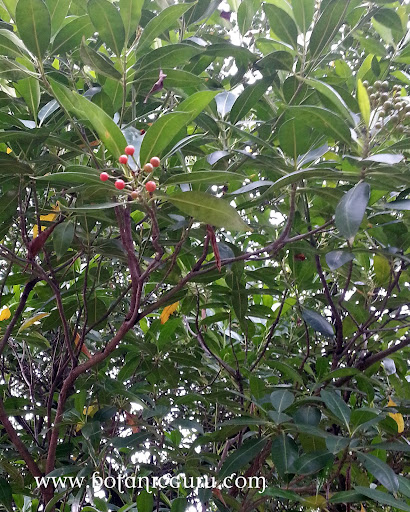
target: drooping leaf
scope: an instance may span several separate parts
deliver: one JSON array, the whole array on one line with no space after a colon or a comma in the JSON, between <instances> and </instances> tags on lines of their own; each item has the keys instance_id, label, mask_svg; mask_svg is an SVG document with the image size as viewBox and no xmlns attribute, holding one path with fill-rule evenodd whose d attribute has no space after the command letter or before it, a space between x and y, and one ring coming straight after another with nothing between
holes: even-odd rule
<instances>
[{"instance_id":1,"label":"drooping leaf","mask_svg":"<svg viewBox=\"0 0 410 512\"><path fill-rule=\"evenodd\" d=\"M349 240L350 239L354 238L359 228L364 216L370 196L370 185L365 182L360 182L346 193L342 198L338 204L335 211L335 224L342 236Z\"/></svg>"},{"instance_id":2,"label":"drooping leaf","mask_svg":"<svg viewBox=\"0 0 410 512\"><path fill-rule=\"evenodd\" d=\"M141 16L141 10L145 0L119 0L120 14L123 22L125 33L125 43L127 43L131 35L136 32Z\"/></svg>"},{"instance_id":3,"label":"drooping leaf","mask_svg":"<svg viewBox=\"0 0 410 512\"><path fill-rule=\"evenodd\" d=\"M272 444L271 453L272 459L275 465L275 469L281 478L292 471L292 467L299 456L299 452L298 447L294 440L288 435L287 435L283 431L279 436L274 439Z\"/></svg>"},{"instance_id":4,"label":"drooping leaf","mask_svg":"<svg viewBox=\"0 0 410 512\"><path fill-rule=\"evenodd\" d=\"M41 59L44 55L48 47L51 36L51 21L50 14L46 5L43 0L19 0L16 6L16 24L21 38L27 48L34 54Z\"/></svg>"},{"instance_id":5,"label":"drooping leaf","mask_svg":"<svg viewBox=\"0 0 410 512\"><path fill-rule=\"evenodd\" d=\"M295 48L297 48L297 40L298 32L297 27L293 19L282 9L275 5L264 3L264 9L271 29L280 39L282 41L289 44Z\"/></svg>"},{"instance_id":6,"label":"drooping leaf","mask_svg":"<svg viewBox=\"0 0 410 512\"><path fill-rule=\"evenodd\" d=\"M312 57L317 57L331 42L337 33L343 22L351 0L347 0L342 2L338 0L331 0L326 5L312 31L309 44L309 50Z\"/></svg>"},{"instance_id":7,"label":"drooping leaf","mask_svg":"<svg viewBox=\"0 0 410 512\"><path fill-rule=\"evenodd\" d=\"M321 390L321 396L326 406L334 415L337 418L345 424L349 428L350 417L351 415L351 410L343 399L334 391Z\"/></svg>"},{"instance_id":8,"label":"drooping leaf","mask_svg":"<svg viewBox=\"0 0 410 512\"><path fill-rule=\"evenodd\" d=\"M246 87L239 97L236 98L235 101L230 110L230 122L234 124L245 116L249 111L259 100L263 95L271 83L272 81L270 77L267 77L257 81L253 84Z\"/></svg>"},{"instance_id":9,"label":"drooping leaf","mask_svg":"<svg viewBox=\"0 0 410 512\"><path fill-rule=\"evenodd\" d=\"M18 331L18 333L19 333L27 329L37 322L41 320L43 318L49 316L49 313L39 313L24 321L23 323L20 327Z\"/></svg>"},{"instance_id":10,"label":"drooping leaf","mask_svg":"<svg viewBox=\"0 0 410 512\"><path fill-rule=\"evenodd\" d=\"M316 332L319 332L325 336L330 337L334 337L334 331L332 325L324 318L319 314L314 311L304 308L302 312L302 316L306 323L312 327Z\"/></svg>"},{"instance_id":11,"label":"drooping leaf","mask_svg":"<svg viewBox=\"0 0 410 512\"><path fill-rule=\"evenodd\" d=\"M53 232L53 245L58 259L65 255L71 244L73 240L74 234L74 224L71 222L63 222L56 227Z\"/></svg>"},{"instance_id":12,"label":"drooping leaf","mask_svg":"<svg viewBox=\"0 0 410 512\"><path fill-rule=\"evenodd\" d=\"M292 0L293 13L297 24L302 33L306 34L312 22L314 13L315 5L315 0Z\"/></svg>"},{"instance_id":13,"label":"drooping leaf","mask_svg":"<svg viewBox=\"0 0 410 512\"><path fill-rule=\"evenodd\" d=\"M364 453L358 453L357 455L359 460L372 475L388 490L392 492L396 492L399 488L399 484L397 476L391 468L384 462L377 457L370 454Z\"/></svg>"},{"instance_id":14,"label":"drooping leaf","mask_svg":"<svg viewBox=\"0 0 410 512\"><path fill-rule=\"evenodd\" d=\"M316 473L329 464L333 461L333 455L326 451L314 451L303 455L294 462L294 468L297 474L304 475L308 475Z\"/></svg>"}]
</instances>

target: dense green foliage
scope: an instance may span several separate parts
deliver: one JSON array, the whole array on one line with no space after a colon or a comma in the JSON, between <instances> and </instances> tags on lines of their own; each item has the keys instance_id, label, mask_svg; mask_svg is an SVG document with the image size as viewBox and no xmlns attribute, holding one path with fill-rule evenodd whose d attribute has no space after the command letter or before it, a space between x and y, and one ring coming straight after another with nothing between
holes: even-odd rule
<instances>
[{"instance_id":1,"label":"dense green foliage","mask_svg":"<svg viewBox=\"0 0 410 512\"><path fill-rule=\"evenodd\" d=\"M0 501L2 510L93 511L296 511L314 509L333 511L410 511L410 452L406 414L410 413L409 349L410 178L406 163L410 148L408 4L386 0L246 0L179 2L168 0L0 0L0 268L1 288ZM194 491L183 486L149 492L139 489L91 489L91 474L106 476L215 476L218 481L232 473L266 478L267 490L234 487ZM81 487L36 486L35 479L45 475L86 477ZM117 163L127 143L136 147L128 166ZM152 174L139 169L155 155L162 161ZM154 193L145 190L147 179L157 184ZM118 178L126 181L123 191L113 185Z\"/></svg>"}]
</instances>

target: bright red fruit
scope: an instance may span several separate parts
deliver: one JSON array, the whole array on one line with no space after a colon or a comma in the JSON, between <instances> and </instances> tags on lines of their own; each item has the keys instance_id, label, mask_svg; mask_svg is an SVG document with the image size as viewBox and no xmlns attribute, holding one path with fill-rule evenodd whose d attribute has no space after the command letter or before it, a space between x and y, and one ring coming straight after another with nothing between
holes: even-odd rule
<instances>
[{"instance_id":1,"label":"bright red fruit","mask_svg":"<svg viewBox=\"0 0 410 512\"><path fill-rule=\"evenodd\" d=\"M121 179L117 179L115 183L115 187L119 190L120 190L124 189L125 185L125 182Z\"/></svg>"},{"instance_id":2,"label":"bright red fruit","mask_svg":"<svg viewBox=\"0 0 410 512\"><path fill-rule=\"evenodd\" d=\"M154 167L159 167L160 165L160 159L157 157L152 157L150 160L150 164Z\"/></svg>"},{"instance_id":3,"label":"bright red fruit","mask_svg":"<svg viewBox=\"0 0 410 512\"><path fill-rule=\"evenodd\" d=\"M132 156L134 154L135 150L134 146L130 145L128 145L127 147L126 145L125 151L124 149L126 155Z\"/></svg>"},{"instance_id":4,"label":"bright red fruit","mask_svg":"<svg viewBox=\"0 0 410 512\"><path fill-rule=\"evenodd\" d=\"M145 172L150 173L152 172L154 168L152 164L150 163L146 163L148 164L145 164L143 168Z\"/></svg>"},{"instance_id":5,"label":"bright red fruit","mask_svg":"<svg viewBox=\"0 0 410 512\"><path fill-rule=\"evenodd\" d=\"M127 155L121 155L119 158L119 163L123 164L127 164L128 160L128 159Z\"/></svg>"},{"instance_id":6,"label":"bright red fruit","mask_svg":"<svg viewBox=\"0 0 410 512\"><path fill-rule=\"evenodd\" d=\"M155 182L154 181L150 181L145 184L145 186L146 190L151 193L155 191L157 187Z\"/></svg>"},{"instance_id":7,"label":"bright red fruit","mask_svg":"<svg viewBox=\"0 0 410 512\"><path fill-rule=\"evenodd\" d=\"M100 180L105 182L106 181L109 179L109 175L105 172L102 172L100 175Z\"/></svg>"}]
</instances>

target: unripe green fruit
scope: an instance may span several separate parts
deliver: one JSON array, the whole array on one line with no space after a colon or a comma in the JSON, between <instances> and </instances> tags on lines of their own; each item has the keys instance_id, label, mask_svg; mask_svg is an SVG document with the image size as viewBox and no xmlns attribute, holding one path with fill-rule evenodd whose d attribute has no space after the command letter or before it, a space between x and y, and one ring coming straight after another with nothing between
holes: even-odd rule
<instances>
[{"instance_id":1,"label":"unripe green fruit","mask_svg":"<svg viewBox=\"0 0 410 512\"><path fill-rule=\"evenodd\" d=\"M366 80L365 80L362 82L364 87L367 88L369 86L369 82Z\"/></svg>"},{"instance_id":2,"label":"unripe green fruit","mask_svg":"<svg viewBox=\"0 0 410 512\"><path fill-rule=\"evenodd\" d=\"M375 88L379 89L382 85L382 82L379 80L377 80L374 84Z\"/></svg>"},{"instance_id":3,"label":"unripe green fruit","mask_svg":"<svg viewBox=\"0 0 410 512\"><path fill-rule=\"evenodd\" d=\"M399 125L398 124L396 128L397 130L397 131L401 133L404 132L404 126L400 124Z\"/></svg>"},{"instance_id":4,"label":"unripe green fruit","mask_svg":"<svg viewBox=\"0 0 410 512\"><path fill-rule=\"evenodd\" d=\"M380 123L376 123L375 126L376 129L380 130L382 128L382 124Z\"/></svg>"}]
</instances>

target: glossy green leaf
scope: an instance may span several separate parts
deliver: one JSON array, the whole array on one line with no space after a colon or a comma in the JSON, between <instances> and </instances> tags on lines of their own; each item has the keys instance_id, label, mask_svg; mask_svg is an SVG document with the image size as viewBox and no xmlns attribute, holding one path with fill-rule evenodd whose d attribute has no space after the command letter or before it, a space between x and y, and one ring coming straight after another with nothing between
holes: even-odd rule
<instances>
[{"instance_id":1,"label":"glossy green leaf","mask_svg":"<svg viewBox=\"0 0 410 512\"><path fill-rule=\"evenodd\" d=\"M302 475L308 475L316 473L326 466L330 464L333 460L333 455L325 451L314 451L316 452L307 453L303 455L298 459L294 463L294 468L297 474Z\"/></svg>"},{"instance_id":2,"label":"glossy green leaf","mask_svg":"<svg viewBox=\"0 0 410 512\"><path fill-rule=\"evenodd\" d=\"M54 54L60 54L69 52L79 46L83 37L87 38L91 36L94 30L94 28L88 15L79 17L73 19L63 26L59 32L57 33L53 42L52 50Z\"/></svg>"},{"instance_id":3,"label":"glossy green leaf","mask_svg":"<svg viewBox=\"0 0 410 512\"><path fill-rule=\"evenodd\" d=\"M391 468L384 462L377 457L370 454L364 453L358 453L357 455L359 460L372 475L388 490L392 492L396 492L399 488L399 484L397 476Z\"/></svg>"},{"instance_id":4,"label":"glossy green leaf","mask_svg":"<svg viewBox=\"0 0 410 512\"><path fill-rule=\"evenodd\" d=\"M336 391L331 391L321 390L321 396L326 406L333 414L337 419L345 424L348 428L349 426L351 411L346 403L340 396Z\"/></svg>"},{"instance_id":5,"label":"glossy green leaf","mask_svg":"<svg viewBox=\"0 0 410 512\"><path fill-rule=\"evenodd\" d=\"M166 181L165 185L177 184L192 183L207 183L211 184L220 185L234 181L242 181L244 178L244 176L238 173L232 173L228 171L198 171L194 172L188 173L183 173L173 176Z\"/></svg>"},{"instance_id":6,"label":"glossy green leaf","mask_svg":"<svg viewBox=\"0 0 410 512\"><path fill-rule=\"evenodd\" d=\"M366 497L383 505L388 505L389 507L393 507L393 509L402 511L406 512L410 512L410 506L404 502L387 493L374 489L361 486L355 486L355 490Z\"/></svg>"},{"instance_id":7,"label":"glossy green leaf","mask_svg":"<svg viewBox=\"0 0 410 512\"><path fill-rule=\"evenodd\" d=\"M305 123L299 120L291 119L281 125L278 133L278 137L281 149L283 150L285 154L292 157L295 162L298 156L304 154L309 150L311 146L312 132L310 127Z\"/></svg>"},{"instance_id":8,"label":"glossy green leaf","mask_svg":"<svg viewBox=\"0 0 410 512\"><path fill-rule=\"evenodd\" d=\"M120 15L122 19L124 27L125 33L125 42L127 43L131 36L137 31L139 23L141 16L141 11L145 0L119 0Z\"/></svg>"},{"instance_id":9,"label":"glossy green leaf","mask_svg":"<svg viewBox=\"0 0 410 512\"><path fill-rule=\"evenodd\" d=\"M264 4L264 10L268 19L270 27L275 34L284 42L289 44L295 48L297 48L297 40L298 32L297 27L294 21L283 9L271 4Z\"/></svg>"},{"instance_id":10,"label":"glossy green leaf","mask_svg":"<svg viewBox=\"0 0 410 512\"><path fill-rule=\"evenodd\" d=\"M250 230L250 227L244 222L235 209L225 200L205 193L192 191L192 192L179 193L163 197L173 204L185 214L191 216L196 220L204 223L234 231L243 231Z\"/></svg>"},{"instance_id":11,"label":"glossy green leaf","mask_svg":"<svg viewBox=\"0 0 410 512\"><path fill-rule=\"evenodd\" d=\"M280 70L291 71L293 67L294 61L294 56L287 51L275 51L270 53L261 59L257 61L255 65L260 70L263 75L267 75L267 77L271 77L275 71Z\"/></svg>"},{"instance_id":12,"label":"glossy green leaf","mask_svg":"<svg viewBox=\"0 0 410 512\"><path fill-rule=\"evenodd\" d=\"M71 0L46 0L46 4L48 8L50 14L51 22L51 34L54 35L61 27L67 15Z\"/></svg>"},{"instance_id":13,"label":"glossy green leaf","mask_svg":"<svg viewBox=\"0 0 410 512\"><path fill-rule=\"evenodd\" d=\"M302 33L306 34L312 22L315 8L315 0L292 0L293 13L297 24Z\"/></svg>"},{"instance_id":14,"label":"glossy green leaf","mask_svg":"<svg viewBox=\"0 0 410 512\"><path fill-rule=\"evenodd\" d=\"M186 498L180 497L178 498L177 498L172 501L171 510L170 512L184 512L187 510L188 506L188 502Z\"/></svg>"},{"instance_id":15,"label":"glossy green leaf","mask_svg":"<svg viewBox=\"0 0 410 512\"><path fill-rule=\"evenodd\" d=\"M230 455L228 457L224 463L218 475L220 479L222 479L234 473L236 473L255 458L262 450L266 443L266 439L262 438L258 439L250 439L244 442L244 444Z\"/></svg>"},{"instance_id":16,"label":"glossy green leaf","mask_svg":"<svg viewBox=\"0 0 410 512\"><path fill-rule=\"evenodd\" d=\"M386 8L382 8L377 10L374 15L374 19L379 23L395 31L402 32L403 28L401 20L397 12L393 9Z\"/></svg>"},{"instance_id":17,"label":"glossy green leaf","mask_svg":"<svg viewBox=\"0 0 410 512\"><path fill-rule=\"evenodd\" d=\"M79 116L84 116L93 126L99 137L116 161L123 152L126 145L126 140L120 129L108 115L100 108L96 105L92 103L84 97L71 91L58 83L50 80L50 84L56 98L63 107Z\"/></svg>"},{"instance_id":18,"label":"glossy green leaf","mask_svg":"<svg viewBox=\"0 0 410 512\"><path fill-rule=\"evenodd\" d=\"M154 505L154 494L146 490L142 490L138 495L136 499L136 503L138 508L138 512L152 512Z\"/></svg>"},{"instance_id":19,"label":"glossy green leaf","mask_svg":"<svg viewBox=\"0 0 410 512\"><path fill-rule=\"evenodd\" d=\"M122 76L120 72L116 70L112 63L106 56L95 51L89 46L85 44L85 39L83 39L80 50L80 54L83 62L96 72L104 76L112 78L116 80L121 80Z\"/></svg>"},{"instance_id":20,"label":"glossy green leaf","mask_svg":"<svg viewBox=\"0 0 410 512\"><path fill-rule=\"evenodd\" d=\"M362 116L367 128L369 127L370 119L370 112L371 110L369 97L368 93L361 80L359 78L357 85L357 98Z\"/></svg>"},{"instance_id":21,"label":"glossy green leaf","mask_svg":"<svg viewBox=\"0 0 410 512\"><path fill-rule=\"evenodd\" d=\"M299 452L298 447L294 440L288 435L287 436L283 431L279 436L274 439L272 443L271 454L275 469L281 478L283 479L285 475L292 472L292 466L299 457Z\"/></svg>"},{"instance_id":22,"label":"glossy green leaf","mask_svg":"<svg viewBox=\"0 0 410 512\"><path fill-rule=\"evenodd\" d=\"M192 7L192 3L180 4L172 5L164 9L156 16L152 18L146 26L138 42L138 46L136 52L137 58L143 54L143 50L150 46L154 39L175 25L180 17L189 9Z\"/></svg>"},{"instance_id":23,"label":"glossy green leaf","mask_svg":"<svg viewBox=\"0 0 410 512\"><path fill-rule=\"evenodd\" d=\"M174 67L185 64L197 55L205 51L202 47L192 45L184 43L178 43L170 45L157 48L145 54L135 66L138 71L145 70L149 71L155 68L157 69L172 66Z\"/></svg>"},{"instance_id":24,"label":"glossy green leaf","mask_svg":"<svg viewBox=\"0 0 410 512\"><path fill-rule=\"evenodd\" d=\"M278 390L271 393L270 397L270 401L273 406L277 412L281 413L287 409L293 404L294 400L294 396L289 390L284 389L282 390Z\"/></svg>"},{"instance_id":25,"label":"glossy green leaf","mask_svg":"<svg viewBox=\"0 0 410 512\"><path fill-rule=\"evenodd\" d=\"M24 100L27 106L35 119L37 118L37 113L40 101L40 87L39 83L37 79L33 77L28 77L24 79L19 81L18 81L16 85L16 89L21 96Z\"/></svg>"},{"instance_id":26,"label":"glossy green leaf","mask_svg":"<svg viewBox=\"0 0 410 512\"><path fill-rule=\"evenodd\" d=\"M65 254L71 245L74 235L74 224L70 222L64 222L55 227L53 234L53 244L57 257L57 259L61 259Z\"/></svg>"},{"instance_id":27,"label":"glossy green leaf","mask_svg":"<svg viewBox=\"0 0 410 512\"><path fill-rule=\"evenodd\" d=\"M302 316L308 325L312 327L315 331L320 333L328 337L334 337L334 331L332 325L324 318L319 314L314 311L304 308L302 312Z\"/></svg>"},{"instance_id":28,"label":"glossy green leaf","mask_svg":"<svg viewBox=\"0 0 410 512\"><path fill-rule=\"evenodd\" d=\"M346 193L338 204L335 211L335 224L342 236L347 239L352 239L356 235L364 216L370 196L370 187L368 183L360 182Z\"/></svg>"},{"instance_id":29,"label":"glossy green leaf","mask_svg":"<svg viewBox=\"0 0 410 512\"><path fill-rule=\"evenodd\" d=\"M103 41L117 56L120 56L125 43L125 31L123 22L120 14L117 8L112 3L107 0L89 0L87 7L90 18L96 30Z\"/></svg>"},{"instance_id":30,"label":"glossy green leaf","mask_svg":"<svg viewBox=\"0 0 410 512\"><path fill-rule=\"evenodd\" d=\"M410 200L395 200L384 204L385 207L388 208L396 210L402 210L406 211L410 210Z\"/></svg>"},{"instance_id":31,"label":"glossy green leaf","mask_svg":"<svg viewBox=\"0 0 410 512\"><path fill-rule=\"evenodd\" d=\"M234 124L243 118L254 106L258 102L272 82L271 78L267 77L260 80L251 85L247 86L241 94L236 99L230 110L230 122Z\"/></svg>"},{"instance_id":32,"label":"glossy green leaf","mask_svg":"<svg viewBox=\"0 0 410 512\"><path fill-rule=\"evenodd\" d=\"M39 58L43 58L49 44L51 36L51 21L50 14L46 5L43 0L19 0L16 7L16 24L21 38L27 48Z\"/></svg>"},{"instance_id":33,"label":"glossy green leaf","mask_svg":"<svg viewBox=\"0 0 410 512\"><path fill-rule=\"evenodd\" d=\"M333 87L326 83L315 79L304 79L305 83L312 87L332 102L337 110L343 115L343 117L347 122L352 123L352 115L347 105L341 96Z\"/></svg>"},{"instance_id":34,"label":"glossy green leaf","mask_svg":"<svg viewBox=\"0 0 410 512\"><path fill-rule=\"evenodd\" d=\"M317 407L311 406L303 406L298 409L295 413L293 417L296 424L300 424L314 426L316 427L320 423L321 415L320 411Z\"/></svg>"},{"instance_id":35,"label":"glossy green leaf","mask_svg":"<svg viewBox=\"0 0 410 512\"><path fill-rule=\"evenodd\" d=\"M322 12L319 19L313 28L309 43L309 51L312 57L317 57L324 51L334 38L338 32L343 22L351 0L347 0L342 2L338 0L330 0L325 7Z\"/></svg>"},{"instance_id":36,"label":"glossy green leaf","mask_svg":"<svg viewBox=\"0 0 410 512\"><path fill-rule=\"evenodd\" d=\"M0 54L6 57L17 58L22 56L26 51L24 46L22 42L14 33L9 30L5 29L0 29Z\"/></svg>"},{"instance_id":37,"label":"glossy green leaf","mask_svg":"<svg viewBox=\"0 0 410 512\"><path fill-rule=\"evenodd\" d=\"M0 56L0 78L15 81L22 80L30 76L35 75L31 71L14 61L8 59L4 57Z\"/></svg>"}]
</instances>

